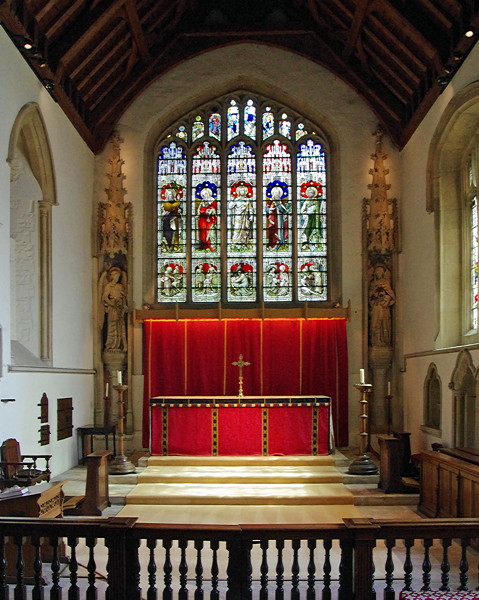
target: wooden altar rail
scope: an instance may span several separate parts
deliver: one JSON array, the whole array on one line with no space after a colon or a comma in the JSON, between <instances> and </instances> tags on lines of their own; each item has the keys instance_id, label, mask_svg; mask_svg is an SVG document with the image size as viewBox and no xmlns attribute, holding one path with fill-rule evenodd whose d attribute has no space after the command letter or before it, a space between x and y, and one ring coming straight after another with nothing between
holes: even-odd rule
<instances>
[{"instance_id":1,"label":"wooden altar rail","mask_svg":"<svg viewBox=\"0 0 479 600\"><path fill-rule=\"evenodd\" d=\"M193 599L227 600L280 599L394 600L400 598L401 590L475 590L478 586L478 553L473 542L479 538L479 519L393 521L368 519L346 519L340 524L289 526L275 526L137 525L134 518L99 518L52 519L0 518L0 600L40 599L99 600L154 600ZM17 549L15 583L7 585L4 544L10 535ZM23 578L24 563L23 549L28 537L35 550L33 567L34 583L27 588ZM42 538L51 546L52 562L41 566ZM59 548L67 550L68 566L61 563Z\"/></svg>"}]
</instances>

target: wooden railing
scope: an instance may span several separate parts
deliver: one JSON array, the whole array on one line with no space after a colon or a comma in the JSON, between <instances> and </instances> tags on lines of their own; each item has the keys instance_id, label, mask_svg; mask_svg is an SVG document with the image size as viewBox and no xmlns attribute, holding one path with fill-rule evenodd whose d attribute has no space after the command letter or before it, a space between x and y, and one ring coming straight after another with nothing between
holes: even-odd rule
<instances>
[{"instance_id":1,"label":"wooden railing","mask_svg":"<svg viewBox=\"0 0 479 600\"><path fill-rule=\"evenodd\" d=\"M287 525L194 526L168 525L138 525L134 518L107 518L55 519L0 518L0 600L52 599L87 600L100 599L113 600L200 599L207 598L211 600L324 599L350 600L399 599L401 590L475 590L478 585L478 554L475 542L479 535L479 519L420 519L412 521L391 521L368 519L346 519L340 524L291 526Z\"/></svg>"}]
</instances>

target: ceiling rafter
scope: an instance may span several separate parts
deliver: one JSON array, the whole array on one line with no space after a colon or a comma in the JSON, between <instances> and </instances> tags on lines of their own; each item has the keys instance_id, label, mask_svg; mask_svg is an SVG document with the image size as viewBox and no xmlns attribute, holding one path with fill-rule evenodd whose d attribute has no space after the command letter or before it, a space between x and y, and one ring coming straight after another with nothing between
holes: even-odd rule
<instances>
[{"instance_id":1,"label":"ceiling rafter","mask_svg":"<svg viewBox=\"0 0 479 600\"><path fill-rule=\"evenodd\" d=\"M88 71L83 76L81 71L87 71L90 69L95 70L97 69L91 67L92 64L100 67L109 54L116 52L116 41L122 30L122 23L116 23L106 36L102 37L100 41L96 43L91 52L85 52L75 67L69 69L69 73L72 78L78 78L81 82L84 77L88 77ZM73 63L69 63L71 68Z\"/></svg>"},{"instance_id":2,"label":"ceiling rafter","mask_svg":"<svg viewBox=\"0 0 479 600\"><path fill-rule=\"evenodd\" d=\"M400 13L396 10L394 6L386 2L379 2L375 4L373 12L387 19L390 31L396 31L396 34L400 32L403 39L406 38L414 45L415 51L426 57L439 68L440 60L437 50L433 44L429 42L425 36L419 31Z\"/></svg>"},{"instance_id":3,"label":"ceiling rafter","mask_svg":"<svg viewBox=\"0 0 479 600\"><path fill-rule=\"evenodd\" d=\"M366 16L370 10L372 5L376 0L358 0L353 14L352 21L347 41L343 53L346 58L350 56L355 47L356 47L363 28Z\"/></svg>"},{"instance_id":4,"label":"ceiling rafter","mask_svg":"<svg viewBox=\"0 0 479 600\"><path fill-rule=\"evenodd\" d=\"M98 16L93 19L93 13L89 12L92 18L79 19L74 31L70 29L64 32L63 40L58 40L52 50L58 55L58 59L65 68L74 57L78 53L106 27L111 24L112 19L120 14L120 10L123 6L126 0L113 0L105 10L97 10Z\"/></svg>"},{"instance_id":5,"label":"ceiling rafter","mask_svg":"<svg viewBox=\"0 0 479 600\"><path fill-rule=\"evenodd\" d=\"M112 65L116 68L126 60L124 56L128 54L129 47L128 40L124 38L121 41L121 45L124 49L122 55L118 56L119 52L121 52L120 44L116 45L114 49L110 47L110 51L102 56L101 60L95 61L92 69L85 72L85 76L81 79L77 77L78 85L77 83L78 90L84 94L85 98L92 95L89 92L94 85L96 81L100 80L105 77L105 73L110 69Z\"/></svg>"},{"instance_id":6,"label":"ceiling rafter","mask_svg":"<svg viewBox=\"0 0 479 600\"><path fill-rule=\"evenodd\" d=\"M152 57L148 46L138 14L134 0L126 0L123 8L126 12L127 18L136 44L141 57L144 62L149 62Z\"/></svg>"},{"instance_id":7,"label":"ceiling rafter","mask_svg":"<svg viewBox=\"0 0 479 600\"><path fill-rule=\"evenodd\" d=\"M45 35L49 40L53 40L64 30L66 25L72 21L81 14L84 2L74 2L68 4L66 7L62 8L56 16L49 21L49 25L43 28ZM36 18L38 23L41 24L41 20L37 14Z\"/></svg>"},{"instance_id":8,"label":"ceiling rafter","mask_svg":"<svg viewBox=\"0 0 479 600\"><path fill-rule=\"evenodd\" d=\"M401 148L442 90L437 79L446 76L452 64L456 70L477 40L463 37L466 27L479 25L479 6L477 0L292 0L281 3L276 0L249 1L235 0L225 4L223 0L21 0L0 0L0 22L33 70L59 103L92 149L98 151L127 107L151 82L179 63L204 52L227 45L245 41L277 47L297 53L320 64L353 87L377 115L383 128ZM19 43L23 36L32 39L36 54L27 55Z\"/></svg>"},{"instance_id":9,"label":"ceiling rafter","mask_svg":"<svg viewBox=\"0 0 479 600\"><path fill-rule=\"evenodd\" d=\"M395 53L391 53L383 40L381 39L368 27L364 31L364 36L367 41L372 53L376 54L380 54L384 61L388 61L396 71L401 74L401 78L410 89L412 94L420 82L420 78L418 74L410 68L408 64Z\"/></svg>"}]
</instances>

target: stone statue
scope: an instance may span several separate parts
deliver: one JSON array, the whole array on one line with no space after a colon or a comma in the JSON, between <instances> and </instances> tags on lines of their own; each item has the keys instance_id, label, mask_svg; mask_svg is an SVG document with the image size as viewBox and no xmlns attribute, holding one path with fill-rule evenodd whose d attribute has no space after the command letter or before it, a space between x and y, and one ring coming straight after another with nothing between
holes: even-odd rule
<instances>
[{"instance_id":1,"label":"stone statue","mask_svg":"<svg viewBox=\"0 0 479 600\"><path fill-rule=\"evenodd\" d=\"M390 272L382 265L377 265L374 269L372 278L369 287L369 291L368 298L370 310L370 346L392 346L391 307L396 301L395 294L391 287L390 280Z\"/></svg>"},{"instance_id":2,"label":"stone statue","mask_svg":"<svg viewBox=\"0 0 479 600\"><path fill-rule=\"evenodd\" d=\"M119 268L114 266L105 271L101 278L102 288L101 303L105 313L106 327L106 335L104 345L104 350L127 350L126 327L125 316L128 310L127 299L126 273Z\"/></svg>"}]
</instances>

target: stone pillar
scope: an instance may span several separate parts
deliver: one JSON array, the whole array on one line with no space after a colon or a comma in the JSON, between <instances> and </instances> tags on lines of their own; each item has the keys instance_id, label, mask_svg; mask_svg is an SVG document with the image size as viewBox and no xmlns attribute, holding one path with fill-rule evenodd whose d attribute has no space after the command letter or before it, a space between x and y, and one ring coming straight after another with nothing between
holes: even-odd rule
<instances>
[{"instance_id":1,"label":"stone pillar","mask_svg":"<svg viewBox=\"0 0 479 600\"><path fill-rule=\"evenodd\" d=\"M99 420L102 414L109 425L118 421L118 404L114 388L120 385L125 386L123 396L128 413L125 422L125 433L129 433L133 430L130 393L132 388L129 384L129 367L128 316L131 303L130 277L129 277L132 246L132 208L130 203L125 202L126 189L123 184L125 177L122 172L123 161L120 150L123 140L115 132L110 139L110 150L108 158L108 169L106 173L109 183L106 189L106 201L98 203L97 229L98 289L98 362L98 366L97 405L101 408L95 412ZM108 382L108 398L105 398L106 386ZM122 373L122 382L118 378L118 372Z\"/></svg>"},{"instance_id":2,"label":"stone pillar","mask_svg":"<svg viewBox=\"0 0 479 600\"><path fill-rule=\"evenodd\" d=\"M368 368L372 375L373 387L370 409L370 432L383 433L388 432L388 408L386 396L388 395L388 381L395 381L391 374L394 370L394 313L397 299L395 289L395 280L397 245L397 212L395 199L388 199L387 192L390 186L386 182L386 176L389 171L384 166L384 161L388 156L382 152L382 132L379 128L374 134L376 138L376 152L371 155L375 166L369 170L373 180L369 187L371 191L371 197L363 202L363 252L365 259L365 278L364 291L367 309Z\"/></svg>"}]
</instances>

